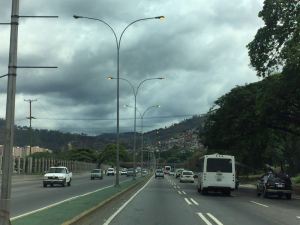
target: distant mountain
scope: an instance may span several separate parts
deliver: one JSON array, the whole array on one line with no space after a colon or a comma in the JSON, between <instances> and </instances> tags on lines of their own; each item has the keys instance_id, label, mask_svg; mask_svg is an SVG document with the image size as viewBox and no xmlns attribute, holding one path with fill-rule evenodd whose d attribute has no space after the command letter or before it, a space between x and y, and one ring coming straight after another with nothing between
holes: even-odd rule
<instances>
[{"instance_id":1,"label":"distant mountain","mask_svg":"<svg viewBox=\"0 0 300 225\"><path fill-rule=\"evenodd\" d=\"M33 129L32 134L32 145L59 151L64 150L71 148L89 148L99 150L104 148L107 144L111 143L115 143L116 139L116 134L111 134L107 133L96 136L89 136L85 134L79 134L65 133L58 131L42 129ZM204 121L204 117L198 116L193 116L192 118L184 120L180 122L169 127L159 129L148 132L144 134L144 137L154 143L158 140L163 141L180 134L188 130L193 130L197 131L202 128ZM29 127L15 126L15 135L14 146L25 146L29 145L30 141L30 136ZM124 145L127 148L132 148L133 144L133 132L129 132L125 133L120 133L120 143ZM0 145L4 143L4 130L5 120L0 119ZM140 138L137 139L137 145L141 144L140 143Z\"/></svg>"}]
</instances>

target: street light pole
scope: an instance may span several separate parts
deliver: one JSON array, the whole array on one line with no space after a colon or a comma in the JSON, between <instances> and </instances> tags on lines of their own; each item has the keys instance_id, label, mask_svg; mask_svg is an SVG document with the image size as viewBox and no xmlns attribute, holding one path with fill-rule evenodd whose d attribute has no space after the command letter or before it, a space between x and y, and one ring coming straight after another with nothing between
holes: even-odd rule
<instances>
[{"instance_id":1,"label":"street light pole","mask_svg":"<svg viewBox=\"0 0 300 225\"><path fill-rule=\"evenodd\" d=\"M119 67L120 59L119 61L120 56L120 52L121 42L123 36L126 30L132 25L138 22L153 19L163 19L166 17L162 16L152 17L139 19L135 20L127 25L123 30L121 33L120 37L118 38L114 29L108 23L101 19L89 17L74 15L73 17L76 19L84 19L95 20L100 22L108 26L113 33L115 38L117 50L117 130L117 138L116 143L117 141L116 162L116 175L115 186L119 186L119 76Z\"/></svg>"},{"instance_id":2,"label":"street light pole","mask_svg":"<svg viewBox=\"0 0 300 225\"><path fill-rule=\"evenodd\" d=\"M133 179L135 179L136 175L136 113L137 109L136 105L138 92L143 83L147 82L145 81L156 80L161 80L166 78L160 77L152 78L148 78L143 80L138 84L137 89L128 79L117 77L119 78L115 78L110 76L111 77L107 77L107 79L112 80L114 79L126 81L131 87L134 95L134 136L133 153L133 164L134 170Z\"/></svg>"},{"instance_id":3,"label":"street light pole","mask_svg":"<svg viewBox=\"0 0 300 225\"><path fill-rule=\"evenodd\" d=\"M144 135L143 130L143 120L145 115L150 109L154 108L158 108L161 106L159 105L154 105L149 107L148 107L141 116L141 168L143 168L143 153L144 149L143 151L144 146L143 133Z\"/></svg>"}]
</instances>

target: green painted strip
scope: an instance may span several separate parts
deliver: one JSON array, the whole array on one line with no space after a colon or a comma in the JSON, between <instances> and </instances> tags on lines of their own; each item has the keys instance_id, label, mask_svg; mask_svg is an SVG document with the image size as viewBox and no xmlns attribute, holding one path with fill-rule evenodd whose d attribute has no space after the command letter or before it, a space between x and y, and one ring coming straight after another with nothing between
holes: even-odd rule
<instances>
[{"instance_id":1,"label":"green painted strip","mask_svg":"<svg viewBox=\"0 0 300 225\"><path fill-rule=\"evenodd\" d=\"M137 178L134 182L134 180L127 181L120 184L120 187L110 187L106 189L72 200L38 212L12 221L12 225L58 225L79 215L84 211L89 209L95 206L121 191L122 191L145 179L143 178Z\"/></svg>"}]
</instances>

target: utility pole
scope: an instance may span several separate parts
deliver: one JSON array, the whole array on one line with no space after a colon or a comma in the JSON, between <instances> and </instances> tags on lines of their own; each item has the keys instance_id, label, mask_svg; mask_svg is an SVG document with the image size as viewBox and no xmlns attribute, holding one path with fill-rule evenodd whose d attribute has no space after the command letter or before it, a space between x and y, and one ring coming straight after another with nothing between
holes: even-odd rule
<instances>
[{"instance_id":1,"label":"utility pole","mask_svg":"<svg viewBox=\"0 0 300 225\"><path fill-rule=\"evenodd\" d=\"M29 119L30 123L30 151L29 155L31 156L32 152L32 119L36 119L36 118L32 116L32 102L34 102L38 100L36 99L31 99L25 100L24 98L24 101L29 102L30 109L29 113L29 117L26 118Z\"/></svg>"},{"instance_id":2,"label":"utility pole","mask_svg":"<svg viewBox=\"0 0 300 225\"><path fill-rule=\"evenodd\" d=\"M1 187L0 210L0 225L10 225L10 217L11 195L11 178L13 167L12 159L13 143L14 132L15 102L16 83L17 67L17 50L18 40L19 8L19 0L12 0L11 21L10 25L11 25L10 39L9 58L8 72L7 93L6 111L5 136L3 159L2 182Z\"/></svg>"},{"instance_id":3,"label":"utility pole","mask_svg":"<svg viewBox=\"0 0 300 225\"><path fill-rule=\"evenodd\" d=\"M0 77L8 76L7 89L7 93L5 127L5 132L4 149L3 156L2 179L1 187L0 204L0 225L10 225L11 192L11 183L13 168L13 145L15 118L15 104L16 84L17 68L58 68L51 66L17 66L17 58L18 36L18 32L19 18L23 17L30 18L59 18L56 16L19 16L19 0L12 0L11 19L11 23L0 23L0 25L11 25L10 38L9 58L8 67L8 74Z\"/></svg>"}]
</instances>

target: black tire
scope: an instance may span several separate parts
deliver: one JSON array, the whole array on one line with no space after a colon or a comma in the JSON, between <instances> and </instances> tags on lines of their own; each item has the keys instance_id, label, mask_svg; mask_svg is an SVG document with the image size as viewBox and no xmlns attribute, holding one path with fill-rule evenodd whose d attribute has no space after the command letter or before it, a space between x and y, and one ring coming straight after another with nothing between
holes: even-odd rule
<instances>
[{"instance_id":1,"label":"black tire","mask_svg":"<svg viewBox=\"0 0 300 225\"><path fill-rule=\"evenodd\" d=\"M283 195L282 193L279 193L278 196L279 199L281 199Z\"/></svg>"},{"instance_id":2,"label":"black tire","mask_svg":"<svg viewBox=\"0 0 300 225\"><path fill-rule=\"evenodd\" d=\"M290 199L291 201L292 195L291 193L287 193L286 196L286 197L289 201Z\"/></svg>"},{"instance_id":3,"label":"black tire","mask_svg":"<svg viewBox=\"0 0 300 225\"><path fill-rule=\"evenodd\" d=\"M208 193L206 189L203 189L201 192L202 195L207 195L207 193Z\"/></svg>"},{"instance_id":4,"label":"black tire","mask_svg":"<svg viewBox=\"0 0 300 225\"><path fill-rule=\"evenodd\" d=\"M46 183L43 183L43 186L44 188L48 186L47 185Z\"/></svg>"},{"instance_id":5,"label":"black tire","mask_svg":"<svg viewBox=\"0 0 300 225\"><path fill-rule=\"evenodd\" d=\"M70 181L66 184L69 186L71 186L71 178Z\"/></svg>"},{"instance_id":6,"label":"black tire","mask_svg":"<svg viewBox=\"0 0 300 225\"><path fill-rule=\"evenodd\" d=\"M54 186L52 182L50 185L52 188Z\"/></svg>"},{"instance_id":7,"label":"black tire","mask_svg":"<svg viewBox=\"0 0 300 225\"><path fill-rule=\"evenodd\" d=\"M197 188L198 193L201 193L201 188Z\"/></svg>"},{"instance_id":8,"label":"black tire","mask_svg":"<svg viewBox=\"0 0 300 225\"><path fill-rule=\"evenodd\" d=\"M62 187L65 187L66 185L66 180L64 180L62 184Z\"/></svg>"},{"instance_id":9,"label":"black tire","mask_svg":"<svg viewBox=\"0 0 300 225\"><path fill-rule=\"evenodd\" d=\"M268 193L264 188L263 196L264 198L268 198Z\"/></svg>"},{"instance_id":10,"label":"black tire","mask_svg":"<svg viewBox=\"0 0 300 225\"><path fill-rule=\"evenodd\" d=\"M231 196L231 191L229 190L224 190L223 193L225 196Z\"/></svg>"}]
</instances>

